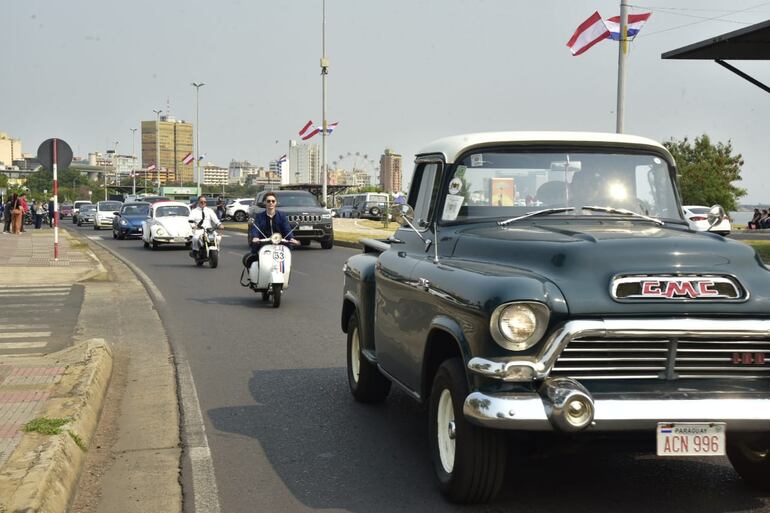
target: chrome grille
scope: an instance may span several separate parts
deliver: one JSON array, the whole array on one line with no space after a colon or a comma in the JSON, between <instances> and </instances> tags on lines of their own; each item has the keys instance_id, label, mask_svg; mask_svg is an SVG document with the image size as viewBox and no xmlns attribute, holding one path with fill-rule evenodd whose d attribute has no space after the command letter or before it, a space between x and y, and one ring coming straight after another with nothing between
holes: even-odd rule
<instances>
[{"instance_id":1,"label":"chrome grille","mask_svg":"<svg viewBox=\"0 0 770 513\"><path fill-rule=\"evenodd\" d=\"M287 219L291 222L321 222L321 214L303 214L301 215L289 215Z\"/></svg>"},{"instance_id":2,"label":"chrome grille","mask_svg":"<svg viewBox=\"0 0 770 513\"><path fill-rule=\"evenodd\" d=\"M563 351L551 371L551 376L564 376L579 379L660 379L668 380L681 379L730 378L770 378L770 361L765 361L765 357L770 357L770 340L733 340L669 339L665 338L649 339L599 339L587 338L572 340Z\"/></svg>"}]
</instances>

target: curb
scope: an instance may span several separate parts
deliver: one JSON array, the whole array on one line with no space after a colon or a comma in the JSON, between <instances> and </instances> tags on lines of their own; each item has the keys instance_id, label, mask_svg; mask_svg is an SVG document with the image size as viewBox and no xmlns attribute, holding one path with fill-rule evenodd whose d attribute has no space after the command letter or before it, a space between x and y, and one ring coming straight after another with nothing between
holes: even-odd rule
<instances>
[{"instance_id":1,"label":"curb","mask_svg":"<svg viewBox=\"0 0 770 513\"><path fill-rule=\"evenodd\" d=\"M60 362L69 362L61 382L54 388L54 392L38 416L54 418L72 418L62 429L62 433L50 436L33 433L25 433L19 445L6 463L0 476L0 512L66 512L75 491L85 458L85 452L89 446L96 429L112 371L112 351L104 339L92 339L48 356ZM70 433L77 435L86 449L81 449Z\"/></svg>"}]
</instances>

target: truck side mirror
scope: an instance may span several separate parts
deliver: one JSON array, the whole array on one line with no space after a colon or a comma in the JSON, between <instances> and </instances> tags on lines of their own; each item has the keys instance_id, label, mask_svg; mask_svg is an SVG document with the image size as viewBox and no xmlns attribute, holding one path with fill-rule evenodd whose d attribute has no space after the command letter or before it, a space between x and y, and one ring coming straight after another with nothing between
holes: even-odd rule
<instances>
[{"instance_id":1,"label":"truck side mirror","mask_svg":"<svg viewBox=\"0 0 770 513\"><path fill-rule=\"evenodd\" d=\"M717 204L711 207L707 216L707 220L709 225L709 231L724 220L728 218L727 214L722 206Z\"/></svg>"},{"instance_id":2,"label":"truck side mirror","mask_svg":"<svg viewBox=\"0 0 770 513\"><path fill-rule=\"evenodd\" d=\"M414 214L413 208L407 204L393 204L390 210L394 220L402 225L407 224L411 226L411 221L413 220Z\"/></svg>"}]
</instances>

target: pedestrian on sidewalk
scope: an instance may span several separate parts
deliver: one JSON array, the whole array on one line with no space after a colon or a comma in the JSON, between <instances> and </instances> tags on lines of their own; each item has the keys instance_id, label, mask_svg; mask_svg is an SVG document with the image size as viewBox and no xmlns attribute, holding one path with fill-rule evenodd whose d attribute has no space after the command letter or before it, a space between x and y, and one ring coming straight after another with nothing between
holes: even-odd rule
<instances>
[{"instance_id":1,"label":"pedestrian on sidewalk","mask_svg":"<svg viewBox=\"0 0 770 513\"><path fill-rule=\"evenodd\" d=\"M10 233L11 229L12 213L12 200L9 196L4 205L4 226L3 233Z\"/></svg>"},{"instance_id":2,"label":"pedestrian on sidewalk","mask_svg":"<svg viewBox=\"0 0 770 513\"><path fill-rule=\"evenodd\" d=\"M49 227L53 228L54 218L54 199L53 197L49 200L48 204L49 222Z\"/></svg>"},{"instance_id":3,"label":"pedestrian on sidewalk","mask_svg":"<svg viewBox=\"0 0 770 513\"><path fill-rule=\"evenodd\" d=\"M22 215L20 223L20 232L24 232L24 225L23 218L24 214L30 214L30 209L26 199L26 193L22 192L18 199L19 199L22 211Z\"/></svg>"},{"instance_id":4,"label":"pedestrian on sidewalk","mask_svg":"<svg viewBox=\"0 0 770 513\"><path fill-rule=\"evenodd\" d=\"M11 201L12 223L11 232L14 234L18 234L21 232L23 211L21 199L16 193L14 193Z\"/></svg>"},{"instance_id":5,"label":"pedestrian on sidewalk","mask_svg":"<svg viewBox=\"0 0 770 513\"><path fill-rule=\"evenodd\" d=\"M37 201L35 207L35 229L40 229L42 224L43 217L45 214L45 209L44 205L42 201Z\"/></svg>"}]
</instances>

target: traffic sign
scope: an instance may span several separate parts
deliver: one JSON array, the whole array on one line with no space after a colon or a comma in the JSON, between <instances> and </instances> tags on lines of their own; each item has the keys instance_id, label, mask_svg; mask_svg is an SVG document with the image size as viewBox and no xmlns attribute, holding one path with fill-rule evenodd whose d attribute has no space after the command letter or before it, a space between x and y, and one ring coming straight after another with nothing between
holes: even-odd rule
<instances>
[{"instance_id":1,"label":"traffic sign","mask_svg":"<svg viewBox=\"0 0 770 513\"><path fill-rule=\"evenodd\" d=\"M39 162L47 171L53 171L54 157L54 139L49 139L40 144L38 149L37 156ZM59 169L66 169L72 161L73 155L71 148L66 142L60 139L56 139L56 164Z\"/></svg>"}]
</instances>

